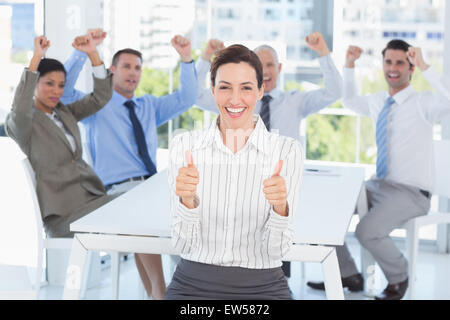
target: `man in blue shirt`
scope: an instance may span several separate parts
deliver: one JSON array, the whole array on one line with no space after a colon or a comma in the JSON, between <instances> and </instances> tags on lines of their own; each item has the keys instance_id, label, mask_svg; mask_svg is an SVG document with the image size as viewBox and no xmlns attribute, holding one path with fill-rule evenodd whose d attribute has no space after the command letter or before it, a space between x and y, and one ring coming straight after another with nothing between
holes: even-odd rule
<instances>
[{"instance_id":1,"label":"man in blue shirt","mask_svg":"<svg viewBox=\"0 0 450 320\"><path fill-rule=\"evenodd\" d=\"M183 113L195 103L197 96L197 80L195 68L191 53L191 45L189 40L181 36L175 36L170 43L181 57L180 75L180 90L166 96L158 97L148 94L138 98L134 94L140 80L142 69L142 54L134 49L125 49L117 52L114 56L110 69L113 73L114 92L111 100L101 111L83 121L86 132L86 138L92 158L94 169L106 187L109 194L129 190L138 183L146 179L156 172L157 127L171 119ZM138 269L148 295L156 299L163 299L165 292L165 285L160 255L136 254L135 258ZM67 73L66 85L64 95L61 100L65 103L69 103L80 98L85 95L73 88L86 60L85 54L75 50L65 65ZM94 34L98 44L102 42L107 33L97 29L88 31Z\"/></svg>"}]
</instances>

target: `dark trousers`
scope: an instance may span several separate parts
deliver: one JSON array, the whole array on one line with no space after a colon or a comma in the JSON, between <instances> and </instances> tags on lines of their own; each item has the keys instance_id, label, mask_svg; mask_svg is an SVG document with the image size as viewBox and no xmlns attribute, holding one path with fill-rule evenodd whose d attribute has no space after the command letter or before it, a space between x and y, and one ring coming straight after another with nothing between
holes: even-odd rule
<instances>
[{"instance_id":1,"label":"dark trousers","mask_svg":"<svg viewBox=\"0 0 450 320\"><path fill-rule=\"evenodd\" d=\"M0 137L5 137L7 136L4 124L0 124Z\"/></svg>"},{"instance_id":2,"label":"dark trousers","mask_svg":"<svg viewBox=\"0 0 450 320\"><path fill-rule=\"evenodd\" d=\"M283 261L282 263L282 267L281 267L283 271L285 276L289 278L291 275L291 263L288 261Z\"/></svg>"}]
</instances>

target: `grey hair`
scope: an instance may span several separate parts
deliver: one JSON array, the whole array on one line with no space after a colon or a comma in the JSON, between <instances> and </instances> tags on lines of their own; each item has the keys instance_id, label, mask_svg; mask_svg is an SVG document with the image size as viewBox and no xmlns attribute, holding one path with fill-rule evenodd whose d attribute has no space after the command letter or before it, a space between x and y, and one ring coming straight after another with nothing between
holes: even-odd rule
<instances>
[{"instance_id":1,"label":"grey hair","mask_svg":"<svg viewBox=\"0 0 450 320\"><path fill-rule=\"evenodd\" d=\"M257 53L261 51L270 51L273 56L275 60L276 64L279 64L278 56L276 50L272 47L268 45L261 45L259 46L253 50L256 54Z\"/></svg>"}]
</instances>

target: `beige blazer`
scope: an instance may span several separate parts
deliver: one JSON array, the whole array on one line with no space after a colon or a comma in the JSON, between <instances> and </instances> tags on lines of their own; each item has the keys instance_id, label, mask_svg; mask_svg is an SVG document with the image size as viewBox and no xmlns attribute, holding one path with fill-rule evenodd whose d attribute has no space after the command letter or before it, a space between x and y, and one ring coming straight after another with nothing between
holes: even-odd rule
<instances>
[{"instance_id":1,"label":"beige blazer","mask_svg":"<svg viewBox=\"0 0 450 320\"><path fill-rule=\"evenodd\" d=\"M99 110L111 99L113 90L112 75L109 69L107 79L98 79L94 77L94 91L80 100L68 105L63 105L60 101L56 107L55 111L67 129L73 135L76 145L76 149L73 153L70 144L62 130L43 112L34 106L33 97L39 74L25 69L16 91L11 112L7 116L6 123L6 130L8 135L15 140L29 159L36 174L36 188L43 218L53 215L66 216L95 199L106 194L105 189L101 181L90 166L82 158L82 148L80 134L77 122L93 114Z\"/></svg>"}]
</instances>

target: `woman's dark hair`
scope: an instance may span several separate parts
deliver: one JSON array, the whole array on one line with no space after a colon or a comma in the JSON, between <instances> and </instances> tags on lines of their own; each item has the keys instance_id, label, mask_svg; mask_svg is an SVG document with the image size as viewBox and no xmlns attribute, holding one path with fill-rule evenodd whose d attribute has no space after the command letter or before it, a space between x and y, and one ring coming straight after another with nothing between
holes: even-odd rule
<instances>
[{"instance_id":1,"label":"woman's dark hair","mask_svg":"<svg viewBox=\"0 0 450 320\"><path fill-rule=\"evenodd\" d=\"M38 68L39 76L40 77L41 77L48 73L52 72L57 71L63 72L65 77L66 77L66 71L63 64L57 60L53 59L45 58L40 61Z\"/></svg>"},{"instance_id":2,"label":"woman's dark hair","mask_svg":"<svg viewBox=\"0 0 450 320\"><path fill-rule=\"evenodd\" d=\"M399 39L396 39L389 41L386 47L382 52L383 58L385 57L385 54L388 49L395 50L403 50L406 54L411 46L411 45L404 41ZM413 65L408 61L411 68Z\"/></svg>"},{"instance_id":3,"label":"woman's dark hair","mask_svg":"<svg viewBox=\"0 0 450 320\"><path fill-rule=\"evenodd\" d=\"M220 51L212 63L210 69L212 86L215 86L215 82L217 71L219 67L225 64L232 63L236 63L245 62L255 69L259 90L262 86L263 80L263 68L261 63L257 55L252 51L246 47L242 45L235 44L228 47Z\"/></svg>"}]
</instances>

